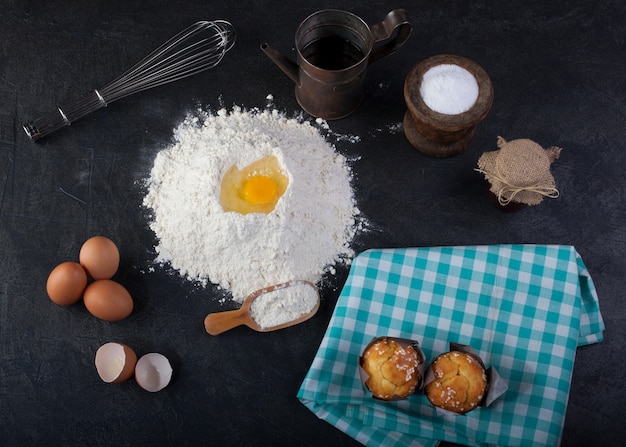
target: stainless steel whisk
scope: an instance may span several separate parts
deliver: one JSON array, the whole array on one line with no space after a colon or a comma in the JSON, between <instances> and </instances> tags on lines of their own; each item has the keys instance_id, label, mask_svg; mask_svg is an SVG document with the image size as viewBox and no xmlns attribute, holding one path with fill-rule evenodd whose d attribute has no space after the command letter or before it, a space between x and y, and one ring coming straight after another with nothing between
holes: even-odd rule
<instances>
[{"instance_id":1,"label":"stainless steel whisk","mask_svg":"<svg viewBox=\"0 0 626 447\"><path fill-rule=\"evenodd\" d=\"M222 20L199 21L173 37L115 80L105 86L60 107L55 111L22 125L26 133L34 142L57 130L69 125L80 118L126 96L193 75L217 65L234 44L236 37L235 29L229 22Z\"/></svg>"}]
</instances>

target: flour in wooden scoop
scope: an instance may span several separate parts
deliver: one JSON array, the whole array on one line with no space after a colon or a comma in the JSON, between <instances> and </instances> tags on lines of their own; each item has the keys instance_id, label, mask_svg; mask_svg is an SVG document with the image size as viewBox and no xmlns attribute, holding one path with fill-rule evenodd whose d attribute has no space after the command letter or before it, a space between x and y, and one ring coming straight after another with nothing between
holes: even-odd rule
<instances>
[{"instance_id":1,"label":"flour in wooden scoop","mask_svg":"<svg viewBox=\"0 0 626 447\"><path fill-rule=\"evenodd\" d=\"M156 262L170 265L185 278L205 284L210 282L230 291L234 300L240 302L253 291L275 284L296 280L319 281L324 273L339 263L349 263L354 254L349 245L362 225L351 185L351 171L346 161L310 122L288 118L274 109L246 111L237 107L230 111L223 109L215 114L200 113L188 116L175 131L175 143L157 155L147 183L148 189L143 203L152 213L150 225L158 240ZM289 180L287 189L271 212L244 214L224 211L219 201L221 180L227 170L234 165L242 168L267 156L275 156Z\"/></svg>"}]
</instances>

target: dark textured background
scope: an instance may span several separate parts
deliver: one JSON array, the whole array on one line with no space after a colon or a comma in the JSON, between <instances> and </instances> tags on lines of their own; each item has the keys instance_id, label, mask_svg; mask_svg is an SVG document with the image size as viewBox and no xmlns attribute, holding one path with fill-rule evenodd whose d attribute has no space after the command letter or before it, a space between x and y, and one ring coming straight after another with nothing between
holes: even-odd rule
<instances>
[{"instance_id":1,"label":"dark textured background","mask_svg":"<svg viewBox=\"0 0 626 447\"><path fill-rule=\"evenodd\" d=\"M574 244L595 280L607 328L604 342L578 350L563 437L563 446L624 445L626 388L624 282L626 237L626 125L626 4L622 0L428 1L307 1L284 3L269 0L219 1L78 1L4 0L0 5L0 319L0 445L259 445L347 446L358 444L308 411L295 396L325 330L348 269L324 280L320 314L302 326L261 335L243 327L218 337L207 336L201 323L206 313L220 309L217 290L197 288L160 267L150 274L156 241L142 206L143 185L156 154L170 143L174 126L200 104L215 110L222 106L265 107L267 94L273 94L275 106L290 115L298 111L291 81L260 52L259 43L266 41L293 58L293 34L300 21L314 11L329 7L350 10L373 24L395 7L407 8L415 30L408 44L397 53L369 68L366 99L355 115L330 124L334 132L361 136L361 142L337 141L337 151L357 160L354 164L356 198L374 230L356 239L355 248L512 243ZM431 159L416 152L394 128L404 116L403 81L410 68L421 59L438 53L457 53L475 60L491 75L495 91L494 106L467 152L450 159ZM197 20L230 19L238 30L237 45L216 70L122 100L37 144L28 141L20 126L76 95L104 85L166 39ZM98 233L111 237L121 247L122 265L116 279L129 288L137 307L131 318L117 323L102 322L90 316L81 303L65 309L50 303L45 292L46 275L60 262L76 259L83 240ZM481 152L494 149L498 134L507 139L530 138L545 146L557 145L564 150L552 169L562 196L516 213L502 213L487 199L481 176L472 170ZM141 354L157 350L170 358L176 371L171 385L158 394L143 392L133 381L113 386L100 382L92 362L97 347L111 340L124 341Z\"/></svg>"}]
</instances>

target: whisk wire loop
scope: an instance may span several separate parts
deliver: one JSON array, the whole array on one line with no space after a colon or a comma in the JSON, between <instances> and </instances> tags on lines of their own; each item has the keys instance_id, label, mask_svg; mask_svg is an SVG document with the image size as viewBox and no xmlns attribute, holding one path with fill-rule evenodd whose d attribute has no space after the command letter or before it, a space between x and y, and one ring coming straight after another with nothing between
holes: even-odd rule
<instances>
[{"instance_id":1,"label":"whisk wire loop","mask_svg":"<svg viewBox=\"0 0 626 447\"><path fill-rule=\"evenodd\" d=\"M216 66L235 43L236 37L235 29L229 22L222 20L198 22L178 33L128 70L105 86L87 94L76 100L67 103L54 112L24 124L24 129L28 136L35 141L115 101L135 93L185 78Z\"/></svg>"}]
</instances>

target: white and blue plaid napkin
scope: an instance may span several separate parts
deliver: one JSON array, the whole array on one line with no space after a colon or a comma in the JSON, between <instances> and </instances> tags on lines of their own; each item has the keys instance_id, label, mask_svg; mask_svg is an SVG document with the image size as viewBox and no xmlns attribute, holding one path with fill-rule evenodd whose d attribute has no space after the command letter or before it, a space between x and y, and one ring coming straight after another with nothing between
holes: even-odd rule
<instances>
[{"instance_id":1,"label":"white and blue plaid napkin","mask_svg":"<svg viewBox=\"0 0 626 447\"><path fill-rule=\"evenodd\" d=\"M495 245L369 250L356 257L316 356L298 392L300 401L318 416L367 446L436 446L441 439L467 445L554 446L560 443L569 394L571 377L577 347L602 341L604 327L594 284L581 258L573 247L553 245ZM418 340L429 362L453 342L473 346L488 367L493 366L509 386L505 395L486 408L481 407L465 415L439 416L421 392L401 401L378 402L363 390L358 371L358 357L371 338L384 335Z\"/></svg>"}]
</instances>

